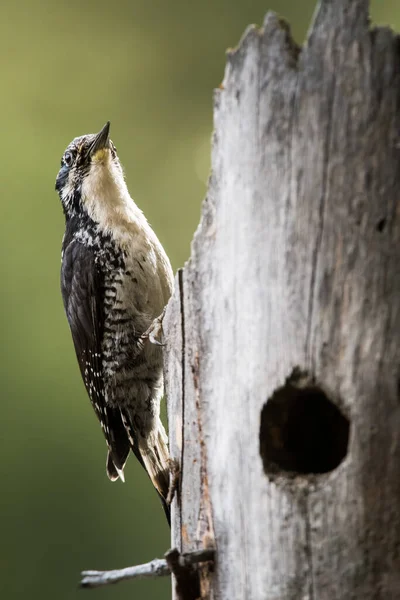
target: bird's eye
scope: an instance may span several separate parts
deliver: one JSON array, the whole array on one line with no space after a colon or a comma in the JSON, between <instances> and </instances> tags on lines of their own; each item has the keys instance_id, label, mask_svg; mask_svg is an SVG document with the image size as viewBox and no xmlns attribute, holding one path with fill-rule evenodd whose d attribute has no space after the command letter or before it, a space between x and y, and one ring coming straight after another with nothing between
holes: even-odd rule
<instances>
[{"instance_id":1,"label":"bird's eye","mask_svg":"<svg viewBox=\"0 0 400 600\"><path fill-rule=\"evenodd\" d=\"M64 164L68 167L69 167L72 165L73 161L73 156L71 152L66 152L64 155L63 160Z\"/></svg>"}]
</instances>

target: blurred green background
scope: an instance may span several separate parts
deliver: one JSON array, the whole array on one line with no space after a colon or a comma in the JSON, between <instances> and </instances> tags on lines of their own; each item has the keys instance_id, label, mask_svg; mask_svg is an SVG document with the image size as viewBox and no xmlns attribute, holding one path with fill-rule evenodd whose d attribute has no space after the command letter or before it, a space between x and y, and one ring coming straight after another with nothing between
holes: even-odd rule
<instances>
[{"instance_id":1,"label":"blurred green background","mask_svg":"<svg viewBox=\"0 0 400 600\"><path fill-rule=\"evenodd\" d=\"M126 469L127 484L110 484L105 475L106 447L80 378L59 291L60 246L65 223L53 184L64 148L74 136L99 130L108 118L112 122L111 133L126 171L129 189L160 237L176 270L189 256L191 239L199 219L200 205L206 191L212 123L212 91L223 79L226 47L235 46L248 23L261 23L267 10L275 10L289 20L295 39L301 43L314 9L313 0L204 0L200 2L150 0L79 1L21 0L17 3L3 2L0 7L1 105L0 181L1 203L0 235L1 261L1 388L0 599L12 600L21 598L66 600L90 594L99 599L145 598L153 600L170 597L170 580L131 582L93 592L77 590L81 568L115 568L146 561L162 554L169 546L169 533L159 501L146 476L131 458ZM396 0L375 0L372 4L373 20L400 28L400 6Z\"/></svg>"}]
</instances>

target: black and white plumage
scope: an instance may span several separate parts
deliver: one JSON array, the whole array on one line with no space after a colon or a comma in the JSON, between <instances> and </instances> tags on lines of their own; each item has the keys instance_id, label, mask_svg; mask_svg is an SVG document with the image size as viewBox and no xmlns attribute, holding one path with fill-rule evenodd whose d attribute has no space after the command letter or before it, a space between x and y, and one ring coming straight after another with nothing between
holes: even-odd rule
<instances>
[{"instance_id":1,"label":"black and white plumage","mask_svg":"<svg viewBox=\"0 0 400 600\"><path fill-rule=\"evenodd\" d=\"M148 340L154 321L162 312L172 293L173 275L170 263L158 239L140 210L129 195L115 147L109 138L109 122L98 135L90 134L73 139L64 153L56 182L56 187L63 206L66 222L66 229L63 241L61 279L62 296L83 380L108 445L107 474L111 480L124 479L123 471L130 448L144 467L165 504L169 483L169 458L166 434L159 416L163 388L161 347Z\"/></svg>"}]
</instances>

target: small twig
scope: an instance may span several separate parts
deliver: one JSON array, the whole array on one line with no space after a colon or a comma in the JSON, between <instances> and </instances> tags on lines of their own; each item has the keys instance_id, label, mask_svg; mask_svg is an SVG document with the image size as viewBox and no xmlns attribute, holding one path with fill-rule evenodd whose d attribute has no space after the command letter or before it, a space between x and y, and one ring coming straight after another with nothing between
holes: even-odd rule
<instances>
[{"instance_id":1,"label":"small twig","mask_svg":"<svg viewBox=\"0 0 400 600\"><path fill-rule=\"evenodd\" d=\"M86 571L82 572L81 587L92 588L116 583L123 580L127 580L135 578L144 578L166 576L171 574L171 569L166 559L155 559L150 562L140 565L129 567L122 569L106 571ZM182 570L195 564L214 560L214 549L205 549L185 554L178 554L177 563ZM169 550L165 555L170 556L171 552L179 552L175 550Z\"/></svg>"}]
</instances>

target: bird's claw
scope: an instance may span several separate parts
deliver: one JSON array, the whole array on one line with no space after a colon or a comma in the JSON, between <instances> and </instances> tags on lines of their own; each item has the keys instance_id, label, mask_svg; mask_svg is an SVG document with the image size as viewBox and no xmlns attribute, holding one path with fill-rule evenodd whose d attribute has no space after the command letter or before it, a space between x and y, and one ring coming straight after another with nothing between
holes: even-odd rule
<instances>
[{"instance_id":1,"label":"bird's claw","mask_svg":"<svg viewBox=\"0 0 400 600\"><path fill-rule=\"evenodd\" d=\"M152 323L145 333L141 336L143 341L148 341L153 344L162 347L166 345L158 339L162 337L163 330L162 329L162 322L165 314L166 308L164 308L162 312L158 317L154 319Z\"/></svg>"},{"instance_id":2,"label":"bird's claw","mask_svg":"<svg viewBox=\"0 0 400 600\"><path fill-rule=\"evenodd\" d=\"M168 493L166 500L167 505L170 505L172 502L179 485L180 471L179 463L176 459L170 458L168 462L169 465L170 477Z\"/></svg>"}]
</instances>

